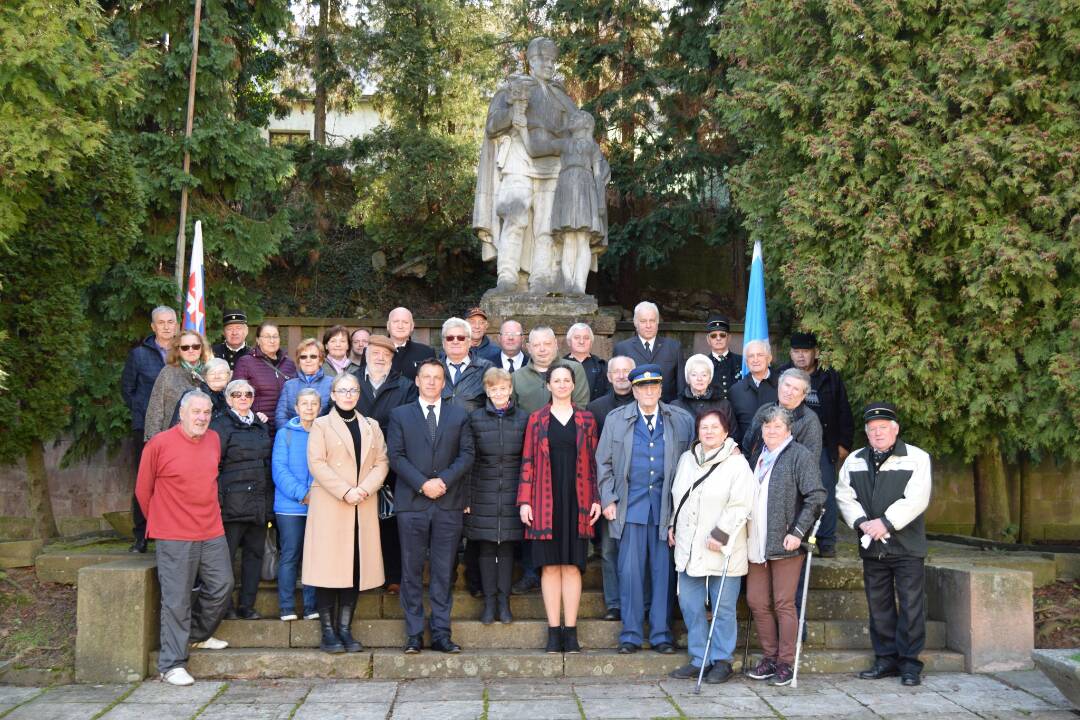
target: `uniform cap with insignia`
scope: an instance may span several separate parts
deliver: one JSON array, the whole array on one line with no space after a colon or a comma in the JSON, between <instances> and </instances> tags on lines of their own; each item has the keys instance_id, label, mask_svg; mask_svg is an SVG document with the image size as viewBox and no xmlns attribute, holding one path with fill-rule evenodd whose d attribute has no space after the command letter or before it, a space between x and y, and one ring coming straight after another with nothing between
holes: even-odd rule
<instances>
[{"instance_id":1,"label":"uniform cap with insignia","mask_svg":"<svg viewBox=\"0 0 1080 720\"><path fill-rule=\"evenodd\" d=\"M660 366L656 364L645 364L636 367L629 373L628 378L631 384L635 385L653 383L660 383L663 381L662 370Z\"/></svg>"},{"instance_id":2,"label":"uniform cap with insignia","mask_svg":"<svg viewBox=\"0 0 1080 720\"><path fill-rule=\"evenodd\" d=\"M709 316L706 325L706 332L712 332L717 331L730 332L730 324L728 318L724 316L715 314Z\"/></svg>"},{"instance_id":3,"label":"uniform cap with insignia","mask_svg":"<svg viewBox=\"0 0 1080 720\"><path fill-rule=\"evenodd\" d=\"M864 424L873 420L885 420L898 421L897 411L895 406L889 403L883 402L872 402L865 406L863 413Z\"/></svg>"},{"instance_id":4,"label":"uniform cap with insignia","mask_svg":"<svg viewBox=\"0 0 1080 720\"><path fill-rule=\"evenodd\" d=\"M248 321L246 315L243 311L234 309L224 310L223 317L223 327L233 324L247 324Z\"/></svg>"},{"instance_id":5,"label":"uniform cap with insignia","mask_svg":"<svg viewBox=\"0 0 1080 720\"><path fill-rule=\"evenodd\" d=\"M817 341L816 336L812 333L801 333L797 332L792 334L790 344L792 349L813 349L817 348Z\"/></svg>"}]
</instances>

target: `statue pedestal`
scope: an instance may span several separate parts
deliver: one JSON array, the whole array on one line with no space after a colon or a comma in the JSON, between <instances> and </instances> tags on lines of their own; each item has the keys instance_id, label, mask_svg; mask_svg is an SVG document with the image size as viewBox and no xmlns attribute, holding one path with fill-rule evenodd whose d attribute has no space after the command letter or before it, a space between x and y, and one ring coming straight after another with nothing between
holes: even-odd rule
<instances>
[{"instance_id":1,"label":"statue pedestal","mask_svg":"<svg viewBox=\"0 0 1080 720\"><path fill-rule=\"evenodd\" d=\"M539 326L550 326L555 332L560 346L560 356L570 351L566 348L565 335L571 325L578 322L587 323L593 330L595 337L592 353L601 357L609 357L613 346L612 337L615 331L615 317L599 313L596 299L590 295L575 295L518 293L504 294L489 290L482 298L480 306L487 313L491 328L496 332L503 321L512 319L521 323L526 334L532 329Z\"/></svg>"}]
</instances>

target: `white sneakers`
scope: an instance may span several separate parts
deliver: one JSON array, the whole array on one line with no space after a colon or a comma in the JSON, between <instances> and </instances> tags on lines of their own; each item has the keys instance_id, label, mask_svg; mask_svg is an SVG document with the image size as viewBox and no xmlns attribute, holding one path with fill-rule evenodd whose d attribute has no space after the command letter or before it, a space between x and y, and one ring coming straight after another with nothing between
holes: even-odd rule
<instances>
[{"instance_id":1,"label":"white sneakers","mask_svg":"<svg viewBox=\"0 0 1080 720\"><path fill-rule=\"evenodd\" d=\"M304 619L307 620L319 619L319 614L317 611L315 612L308 613L304 615Z\"/></svg>"},{"instance_id":2,"label":"white sneakers","mask_svg":"<svg viewBox=\"0 0 1080 720\"><path fill-rule=\"evenodd\" d=\"M294 621L298 619L298 616L294 613L285 614L280 616L280 620L288 622L289 621Z\"/></svg>"},{"instance_id":3,"label":"white sneakers","mask_svg":"<svg viewBox=\"0 0 1080 720\"><path fill-rule=\"evenodd\" d=\"M175 686L190 686L194 684L194 680L184 667L175 667L162 674L161 679L165 682Z\"/></svg>"},{"instance_id":4,"label":"white sneakers","mask_svg":"<svg viewBox=\"0 0 1080 720\"><path fill-rule=\"evenodd\" d=\"M192 647L197 649L220 650L227 648L230 644L228 642L212 636L203 641L192 643Z\"/></svg>"}]
</instances>

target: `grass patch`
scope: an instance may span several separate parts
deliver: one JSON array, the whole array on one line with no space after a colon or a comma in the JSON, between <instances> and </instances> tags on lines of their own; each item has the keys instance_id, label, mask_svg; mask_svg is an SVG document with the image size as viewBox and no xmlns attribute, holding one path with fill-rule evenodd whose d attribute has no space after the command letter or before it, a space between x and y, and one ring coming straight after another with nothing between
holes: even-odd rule
<instances>
[{"instance_id":1,"label":"grass patch","mask_svg":"<svg viewBox=\"0 0 1080 720\"><path fill-rule=\"evenodd\" d=\"M1070 660L1074 661L1075 662L1080 662L1080 652L1078 652L1070 656Z\"/></svg>"},{"instance_id":2,"label":"grass patch","mask_svg":"<svg viewBox=\"0 0 1080 720\"><path fill-rule=\"evenodd\" d=\"M57 555L112 553L125 553L130 545L130 540L120 539L113 537L104 537L70 541L63 540L46 545L42 550L43 554Z\"/></svg>"},{"instance_id":3,"label":"grass patch","mask_svg":"<svg viewBox=\"0 0 1080 720\"><path fill-rule=\"evenodd\" d=\"M76 630L76 591L74 587L60 584L39 582L32 568L19 568L0 572L0 660L10 660L16 669L33 668L57 671L72 670L74 663L74 645Z\"/></svg>"}]
</instances>

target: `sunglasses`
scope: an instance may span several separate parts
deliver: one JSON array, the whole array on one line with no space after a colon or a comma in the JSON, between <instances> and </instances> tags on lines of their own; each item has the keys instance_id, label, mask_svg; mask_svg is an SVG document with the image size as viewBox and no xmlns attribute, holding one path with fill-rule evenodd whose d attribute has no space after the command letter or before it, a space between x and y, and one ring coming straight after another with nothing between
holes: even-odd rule
<instances>
[{"instance_id":1,"label":"sunglasses","mask_svg":"<svg viewBox=\"0 0 1080 720\"><path fill-rule=\"evenodd\" d=\"M444 340L454 342L454 341L458 342L462 342L470 338L463 335L448 335L444 336Z\"/></svg>"},{"instance_id":2,"label":"sunglasses","mask_svg":"<svg viewBox=\"0 0 1080 720\"><path fill-rule=\"evenodd\" d=\"M200 344L182 344L178 346L181 351L201 350L203 344L199 343Z\"/></svg>"},{"instance_id":3,"label":"sunglasses","mask_svg":"<svg viewBox=\"0 0 1080 720\"><path fill-rule=\"evenodd\" d=\"M298 359L302 361L305 360L318 360L320 355L314 354L308 354L306 355L300 355Z\"/></svg>"},{"instance_id":4,"label":"sunglasses","mask_svg":"<svg viewBox=\"0 0 1080 720\"><path fill-rule=\"evenodd\" d=\"M710 333L708 337L711 339L721 339L729 337L727 333L718 332L713 332L715 333Z\"/></svg>"},{"instance_id":5,"label":"sunglasses","mask_svg":"<svg viewBox=\"0 0 1080 720\"><path fill-rule=\"evenodd\" d=\"M235 391L230 393L230 397L234 399L245 398L254 398L254 391Z\"/></svg>"}]
</instances>

